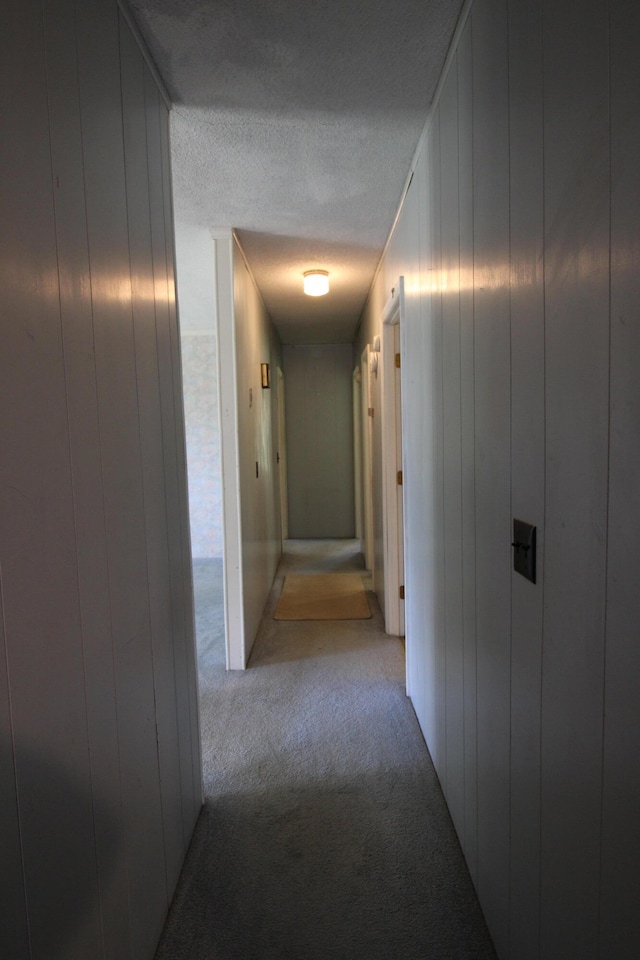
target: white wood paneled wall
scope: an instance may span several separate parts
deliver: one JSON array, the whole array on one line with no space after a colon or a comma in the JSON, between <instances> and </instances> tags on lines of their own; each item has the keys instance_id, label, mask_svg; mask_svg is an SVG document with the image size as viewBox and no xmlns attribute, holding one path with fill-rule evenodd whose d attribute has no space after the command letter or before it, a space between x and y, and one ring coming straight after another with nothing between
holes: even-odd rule
<instances>
[{"instance_id":1,"label":"white wood paneled wall","mask_svg":"<svg viewBox=\"0 0 640 960\"><path fill-rule=\"evenodd\" d=\"M541 848L541 950L578 951L584 958L598 957L602 795L602 750L605 637L610 336L609 285L610 223L609 90L608 5L588 2L577 20L569 4L543 6L544 208L546 439L545 511L545 590L543 618ZM568 57L562 40L570 28L575 55Z\"/></svg>"},{"instance_id":2,"label":"white wood paneled wall","mask_svg":"<svg viewBox=\"0 0 640 960\"><path fill-rule=\"evenodd\" d=\"M278 470L276 461L277 445L277 404L276 371L281 362L281 349L279 339L251 273L236 240L233 250L234 296L238 405L239 474L241 507L246 665L254 642L282 551ZM261 387L261 363L269 363L271 385L267 390Z\"/></svg>"},{"instance_id":3,"label":"white wood paneled wall","mask_svg":"<svg viewBox=\"0 0 640 960\"><path fill-rule=\"evenodd\" d=\"M282 363L280 342L238 241L230 231L223 231L214 239L216 272L215 285L217 302L224 528L225 620L227 639L227 668L244 669L247 665L282 551L279 476L277 461L278 424L277 369ZM271 387L261 387L261 363L269 363Z\"/></svg>"},{"instance_id":4,"label":"white wood paneled wall","mask_svg":"<svg viewBox=\"0 0 640 960\"><path fill-rule=\"evenodd\" d=\"M640 319L638 315L638 265L640 261L640 234L637 214L640 204L640 78L638 10L633 2L611 3L610 30L610 142L611 176L610 377L607 573L606 580L604 706L602 793L601 917L600 938L602 957L630 957L629 943L637 949L640 942L640 917L638 913L638 864L640 845L640 819L637 815L640 804L640 766L638 678L640 674L640 601L637 541L640 528L640 379L638 375L640 352Z\"/></svg>"},{"instance_id":5,"label":"white wood paneled wall","mask_svg":"<svg viewBox=\"0 0 640 960\"><path fill-rule=\"evenodd\" d=\"M639 884L640 832L640 599L639 509L640 449L640 322L638 315L640 161L640 13L631 2L589 3L578 10L570 0L475 0L459 34L416 160L414 175L365 312L356 350L380 332L381 307L398 275L405 275L407 302L403 347L405 458L407 685L433 758L501 960L631 960L640 954ZM511 571L512 517L532 521L538 530L538 581L535 586Z\"/></svg>"},{"instance_id":6,"label":"white wood paneled wall","mask_svg":"<svg viewBox=\"0 0 640 960\"><path fill-rule=\"evenodd\" d=\"M48 0L26 4L10 0L1 32L3 149L1 156L0 264L3 302L0 359L0 821L4 850L0 879L0 943L11 960L152 958L202 799L179 345L175 304L167 107L138 44L114 0Z\"/></svg>"}]
</instances>

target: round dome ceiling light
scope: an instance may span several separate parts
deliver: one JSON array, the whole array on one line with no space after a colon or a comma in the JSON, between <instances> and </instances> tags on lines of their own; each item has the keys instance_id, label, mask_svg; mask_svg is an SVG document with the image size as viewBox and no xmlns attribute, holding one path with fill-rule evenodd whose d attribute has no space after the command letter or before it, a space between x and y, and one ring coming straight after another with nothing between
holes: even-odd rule
<instances>
[{"instance_id":1,"label":"round dome ceiling light","mask_svg":"<svg viewBox=\"0 0 640 960\"><path fill-rule=\"evenodd\" d=\"M327 294L329 290L329 275L327 271L314 269L304 273L304 293L310 296L321 296Z\"/></svg>"}]
</instances>

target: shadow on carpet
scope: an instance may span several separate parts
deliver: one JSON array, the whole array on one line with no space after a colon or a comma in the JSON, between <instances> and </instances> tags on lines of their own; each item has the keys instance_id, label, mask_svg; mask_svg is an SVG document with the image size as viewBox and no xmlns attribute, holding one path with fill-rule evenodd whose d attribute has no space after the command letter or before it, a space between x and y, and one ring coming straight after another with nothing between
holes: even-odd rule
<instances>
[{"instance_id":1,"label":"shadow on carpet","mask_svg":"<svg viewBox=\"0 0 640 960\"><path fill-rule=\"evenodd\" d=\"M354 543L291 543L269 597L248 670L228 673L224 670L224 637L220 627L214 564L199 564L195 571L203 761L206 802L201 812L155 960L495 960L495 955L439 784L405 687L404 647L398 638L387 636L375 594L369 593L371 620L286 622L272 620L283 576L295 569L316 573L362 567Z\"/></svg>"},{"instance_id":2,"label":"shadow on carpet","mask_svg":"<svg viewBox=\"0 0 640 960\"><path fill-rule=\"evenodd\" d=\"M388 960L494 960L495 956L458 845L440 801L425 805L425 781L419 776L398 794L396 777L392 775L343 784L328 790L320 786L247 796L234 794L205 803L188 856L188 869L174 901L164 943L156 960ZM416 822L429 826L427 830L416 830Z\"/></svg>"}]
</instances>

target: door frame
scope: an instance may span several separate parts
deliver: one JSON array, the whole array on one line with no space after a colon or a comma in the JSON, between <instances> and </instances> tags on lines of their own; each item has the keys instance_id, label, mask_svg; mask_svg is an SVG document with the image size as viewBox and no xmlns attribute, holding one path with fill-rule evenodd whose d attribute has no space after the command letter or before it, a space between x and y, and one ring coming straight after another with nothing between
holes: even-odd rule
<instances>
[{"instance_id":1,"label":"door frame","mask_svg":"<svg viewBox=\"0 0 640 960\"><path fill-rule=\"evenodd\" d=\"M234 296L233 237L231 231L212 231L213 246L214 284L216 295L217 323L217 345L222 491L224 605L226 664L227 670L245 670L246 664L243 559L243 550L240 489L239 411L236 348L236 321Z\"/></svg>"},{"instance_id":2,"label":"door frame","mask_svg":"<svg viewBox=\"0 0 640 960\"><path fill-rule=\"evenodd\" d=\"M278 365L277 370L277 400L278 410L277 415L278 425L278 451L277 449L281 522L281 541L288 539L288 504L286 426L285 401L285 380L283 372Z\"/></svg>"},{"instance_id":3,"label":"door frame","mask_svg":"<svg viewBox=\"0 0 640 960\"><path fill-rule=\"evenodd\" d=\"M362 353L360 366L361 374L362 458L363 548L366 569L371 573L373 589L375 590L374 550L373 486L373 441L371 423L371 395L370 346L367 344Z\"/></svg>"},{"instance_id":4,"label":"door frame","mask_svg":"<svg viewBox=\"0 0 640 960\"><path fill-rule=\"evenodd\" d=\"M352 374L353 394L353 430L354 452L354 500L355 522L355 536L359 543L360 552L364 552L363 492L362 469L363 462L362 443L362 392L361 385L362 377L360 367L356 366Z\"/></svg>"},{"instance_id":5,"label":"door frame","mask_svg":"<svg viewBox=\"0 0 640 960\"><path fill-rule=\"evenodd\" d=\"M400 276L392 289L391 295L384 308L382 320L382 336L380 370L381 374L381 418L384 558L385 629L387 633L397 636L405 636L405 601L400 596L400 588L404 586L404 542L403 511L399 501L402 491L398 489L398 471L405 469L401 459L398 463L398 451L402 449L402 436L401 421L397 414L394 332L394 328L399 325L402 332L405 310L404 277ZM402 364L402 350L400 346L400 361Z\"/></svg>"}]
</instances>

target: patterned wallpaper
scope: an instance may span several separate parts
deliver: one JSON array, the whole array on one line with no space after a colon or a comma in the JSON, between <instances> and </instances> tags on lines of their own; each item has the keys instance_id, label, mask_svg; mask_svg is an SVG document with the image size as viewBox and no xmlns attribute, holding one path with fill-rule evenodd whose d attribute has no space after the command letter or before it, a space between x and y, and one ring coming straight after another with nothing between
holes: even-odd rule
<instances>
[{"instance_id":1,"label":"patterned wallpaper","mask_svg":"<svg viewBox=\"0 0 640 960\"><path fill-rule=\"evenodd\" d=\"M194 558L222 557L222 496L220 466L220 441L218 416L217 365L214 335L194 334L182 331L181 338L186 434L192 554Z\"/></svg>"}]
</instances>

